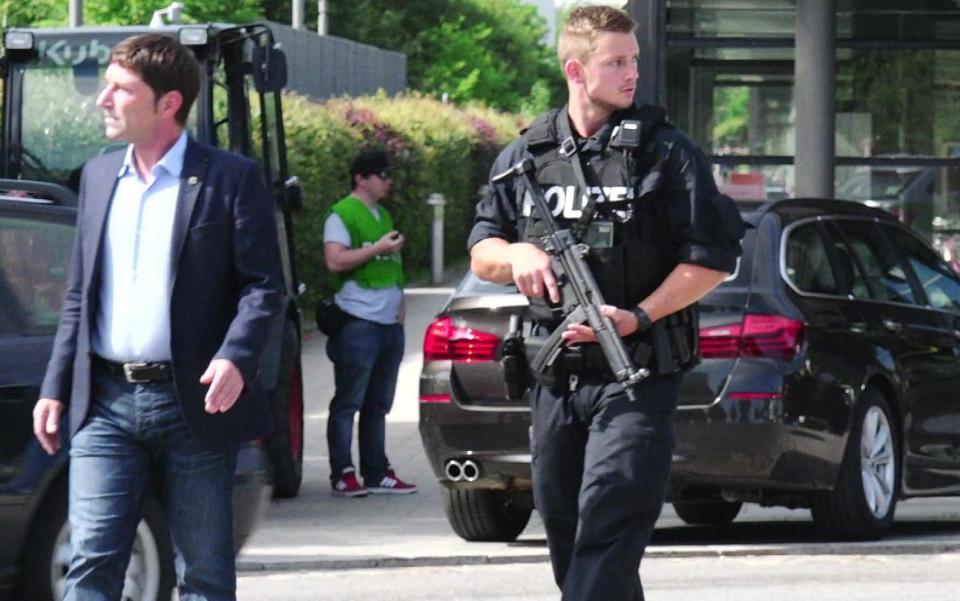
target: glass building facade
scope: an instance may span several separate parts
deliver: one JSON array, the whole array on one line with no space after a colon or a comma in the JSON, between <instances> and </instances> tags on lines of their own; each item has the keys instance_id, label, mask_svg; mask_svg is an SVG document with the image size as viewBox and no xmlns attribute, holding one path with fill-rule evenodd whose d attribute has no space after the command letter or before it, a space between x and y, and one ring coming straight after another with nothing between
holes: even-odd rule
<instances>
[{"instance_id":1,"label":"glass building facade","mask_svg":"<svg viewBox=\"0 0 960 601\"><path fill-rule=\"evenodd\" d=\"M733 197L745 200L774 200L796 195L797 132L820 119L833 118L834 156L829 158L824 171L833 166L833 196L860 201L891 211L926 236L945 254L956 253L960 239L960 0L828 0L820 3L833 12L833 31L798 31L798 3L812 0L632 0L626 7L639 22L641 92L645 99L666 106L673 120L696 140L714 161L718 184ZM798 123L796 105L807 91L794 88L799 66L796 62L799 35L834 48L834 72L815 73L817 78L832 78L833 102L817 108L816 114Z\"/></svg>"}]
</instances>

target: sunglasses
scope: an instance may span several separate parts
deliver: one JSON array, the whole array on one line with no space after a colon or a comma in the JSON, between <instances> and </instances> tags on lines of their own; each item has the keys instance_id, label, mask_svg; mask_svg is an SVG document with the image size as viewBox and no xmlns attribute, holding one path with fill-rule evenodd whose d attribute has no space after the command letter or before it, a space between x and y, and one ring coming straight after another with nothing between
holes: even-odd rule
<instances>
[{"instance_id":1,"label":"sunglasses","mask_svg":"<svg viewBox=\"0 0 960 601\"><path fill-rule=\"evenodd\" d=\"M392 175L390 171L386 170L382 170L374 173L371 175L375 175L381 179L391 179Z\"/></svg>"}]
</instances>

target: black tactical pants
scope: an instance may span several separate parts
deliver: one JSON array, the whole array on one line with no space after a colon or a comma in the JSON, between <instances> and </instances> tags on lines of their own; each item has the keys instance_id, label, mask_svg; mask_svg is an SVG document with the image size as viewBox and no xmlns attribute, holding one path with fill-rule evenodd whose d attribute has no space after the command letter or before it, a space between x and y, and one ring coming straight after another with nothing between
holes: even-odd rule
<instances>
[{"instance_id":1,"label":"black tactical pants","mask_svg":"<svg viewBox=\"0 0 960 601\"><path fill-rule=\"evenodd\" d=\"M643 593L639 577L639 564L663 504L673 446L673 416L682 376L675 375L648 378L637 386L639 401L629 401L620 385L581 376L574 390L558 394L539 385L532 392L532 461L535 502L545 526L555 579L562 591L562 601L643 601Z\"/></svg>"}]
</instances>

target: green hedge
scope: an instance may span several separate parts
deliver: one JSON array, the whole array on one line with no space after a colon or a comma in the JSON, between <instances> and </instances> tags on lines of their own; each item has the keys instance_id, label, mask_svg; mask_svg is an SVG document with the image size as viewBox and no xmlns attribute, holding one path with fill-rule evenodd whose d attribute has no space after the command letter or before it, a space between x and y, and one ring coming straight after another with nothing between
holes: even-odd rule
<instances>
[{"instance_id":1,"label":"green hedge","mask_svg":"<svg viewBox=\"0 0 960 601\"><path fill-rule=\"evenodd\" d=\"M466 257L465 245L480 187L485 184L493 160L501 148L515 136L525 119L478 107L457 107L417 95L394 97L379 96L333 100L317 103L295 95L287 95L284 101L284 116L290 173L302 179L304 194L304 208L294 216L299 277L308 287L303 307L311 307L318 295L326 291L326 272L323 262L323 220L331 205L350 192L349 163L362 148L375 146L388 150L396 167L393 192L384 203L408 241L403 251L405 269L412 279L422 279L430 270L432 208L425 203L431 192L445 196L445 263Z\"/></svg>"}]
</instances>

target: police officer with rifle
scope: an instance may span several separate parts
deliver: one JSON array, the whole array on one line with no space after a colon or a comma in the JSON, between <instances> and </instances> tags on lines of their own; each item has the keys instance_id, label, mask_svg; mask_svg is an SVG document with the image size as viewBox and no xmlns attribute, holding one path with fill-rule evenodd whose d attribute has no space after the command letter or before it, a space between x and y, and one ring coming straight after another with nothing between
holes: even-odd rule
<instances>
[{"instance_id":1,"label":"police officer with rifle","mask_svg":"<svg viewBox=\"0 0 960 601\"><path fill-rule=\"evenodd\" d=\"M558 41L558 52L568 88L568 106L542 115L500 154L492 169L490 194L479 203L469 242L472 270L482 279L515 285L530 298L532 327L513 331L501 349L510 392L521 394L528 373L533 379L530 395L533 423L531 445L535 503L545 525L555 578L565 601L642 601L639 565L664 500L673 445L672 422L683 371L697 360L696 302L734 271L745 227L733 202L718 192L705 157L687 137L668 122L661 108L635 104L638 47L631 18L617 9L600 5L579 7L570 14Z\"/></svg>"}]
</instances>

